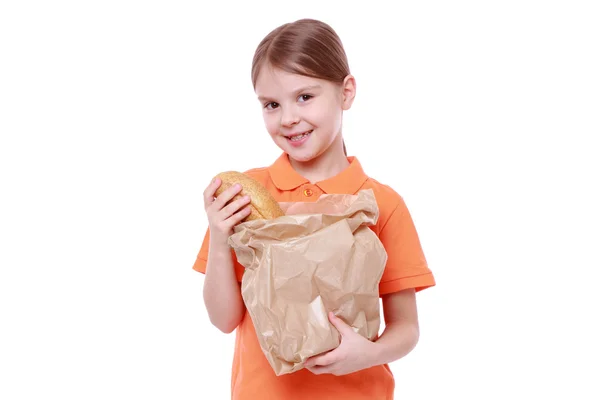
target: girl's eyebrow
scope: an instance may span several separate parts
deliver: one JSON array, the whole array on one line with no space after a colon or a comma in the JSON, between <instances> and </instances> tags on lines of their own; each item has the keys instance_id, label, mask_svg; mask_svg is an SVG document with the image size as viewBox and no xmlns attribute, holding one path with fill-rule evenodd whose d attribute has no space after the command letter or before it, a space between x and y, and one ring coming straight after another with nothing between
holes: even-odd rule
<instances>
[{"instance_id":1,"label":"girl's eyebrow","mask_svg":"<svg viewBox=\"0 0 600 400\"><path fill-rule=\"evenodd\" d=\"M259 96L258 95L258 100L261 102L272 101L269 97Z\"/></svg>"},{"instance_id":2,"label":"girl's eyebrow","mask_svg":"<svg viewBox=\"0 0 600 400\"><path fill-rule=\"evenodd\" d=\"M317 89L320 89L322 86L318 84L314 84L316 85L311 85L302 87L298 89L293 92L295 95L299 95L301 93ZM263 96L258 96L258 100L261 102L269 101L273 100L269 97Z\"/></svg>"},{"instance_id":3,"label":"girl's eyebrow","mask_svg":"<svg viewBox=\"0 0 600 400\"><path fill-rule=\"evenodd\" d=\"M295 94L300 94L300 93L309 91L321 88L321 85L317 84L313 85L311 85L303 87L300 88L295 91Z\"/></svg>"}]
</instances>

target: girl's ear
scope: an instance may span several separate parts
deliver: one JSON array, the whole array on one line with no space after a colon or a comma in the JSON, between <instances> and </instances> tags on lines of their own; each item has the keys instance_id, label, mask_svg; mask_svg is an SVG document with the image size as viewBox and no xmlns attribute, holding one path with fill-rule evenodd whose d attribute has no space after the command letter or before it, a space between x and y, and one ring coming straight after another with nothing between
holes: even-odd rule
<instances>
[{"instance_id":1,"label":"girl's ear","mask_svg":"<svg viewBox=\"0 0 600 400\"><path fill-rule=\"evenodd\" d=\"M350 109L356 94L356 83L355 78L351 75L347 75L342 84L342 107L344 111Z\"/></svg>"}]
</instances>

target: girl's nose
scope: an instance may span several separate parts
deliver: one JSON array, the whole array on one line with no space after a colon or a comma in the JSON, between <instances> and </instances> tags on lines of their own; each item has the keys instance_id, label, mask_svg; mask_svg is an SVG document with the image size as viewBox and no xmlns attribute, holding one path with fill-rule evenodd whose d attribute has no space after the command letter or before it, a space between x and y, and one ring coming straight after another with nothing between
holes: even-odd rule
<instances>
[{"instance_id":1,"label":"girl's nose","mask_svg":"<svg viewBox=\"0 0 600 400\"><path fill-rule=\"evenodd\" d=\"M295 113L293 109L287 109L289 110L285 110L282 114L281 121L281 125L286 127L290 127L298 123L300 118L299 117L297 113Z\"/></svg>"}]
</instances>

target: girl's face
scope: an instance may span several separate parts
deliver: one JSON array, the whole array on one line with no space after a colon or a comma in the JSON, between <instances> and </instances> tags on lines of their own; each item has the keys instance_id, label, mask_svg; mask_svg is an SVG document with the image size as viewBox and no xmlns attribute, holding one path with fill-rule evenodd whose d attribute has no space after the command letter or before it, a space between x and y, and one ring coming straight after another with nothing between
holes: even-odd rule
<instances>
[{"instance_id":1,"label":"girl's face","mask_svg":"<svg viewBox=\"0 0 600 400\"><path fill-rule=\"evenodd\" d=\"M354 78L349 75L343 84L339 85L328 81L291 73L265 65L260 72L256 83L255 90L261 104L266 128L276 145L298 162L306 162L320 156L328 150L337 137L341 140L342 112L350 108L354 97L355 89Z\"/></svg>"}]
</instances>

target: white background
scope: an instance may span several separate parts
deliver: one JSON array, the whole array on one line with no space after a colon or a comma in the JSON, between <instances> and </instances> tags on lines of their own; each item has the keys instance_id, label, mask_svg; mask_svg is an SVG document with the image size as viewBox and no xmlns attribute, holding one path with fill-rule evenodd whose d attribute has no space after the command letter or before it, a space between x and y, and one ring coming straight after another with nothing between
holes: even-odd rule
<instances>
[{"instance_id":1,"label":"white background","mask_svg":"<svg viewBox=\"0 0 600 400\"><path fill-rule=\"evenodd\" d=\"M321 19L333 26L343 40L359 88L355 104L345 116L344 134L349 154L358 156L367 173L404 195L438 285L419 294L421 342L409 356L391 365L397 380L397 399L600 398L597 271L600 266L599 160L600 110L600 15L593 1L426 1L397 3L332 1L226 3L186 1L121 1L4 1L0 7L0 399L228 399L234 335L224 335L210 325L202 301L203 276L191 269L207 225L201 195L210 178L219 171L267 166L280 154L265 130L249 77L252 55L262 37L281 24L305 17Z\"/></svg>"}]
</instances>

